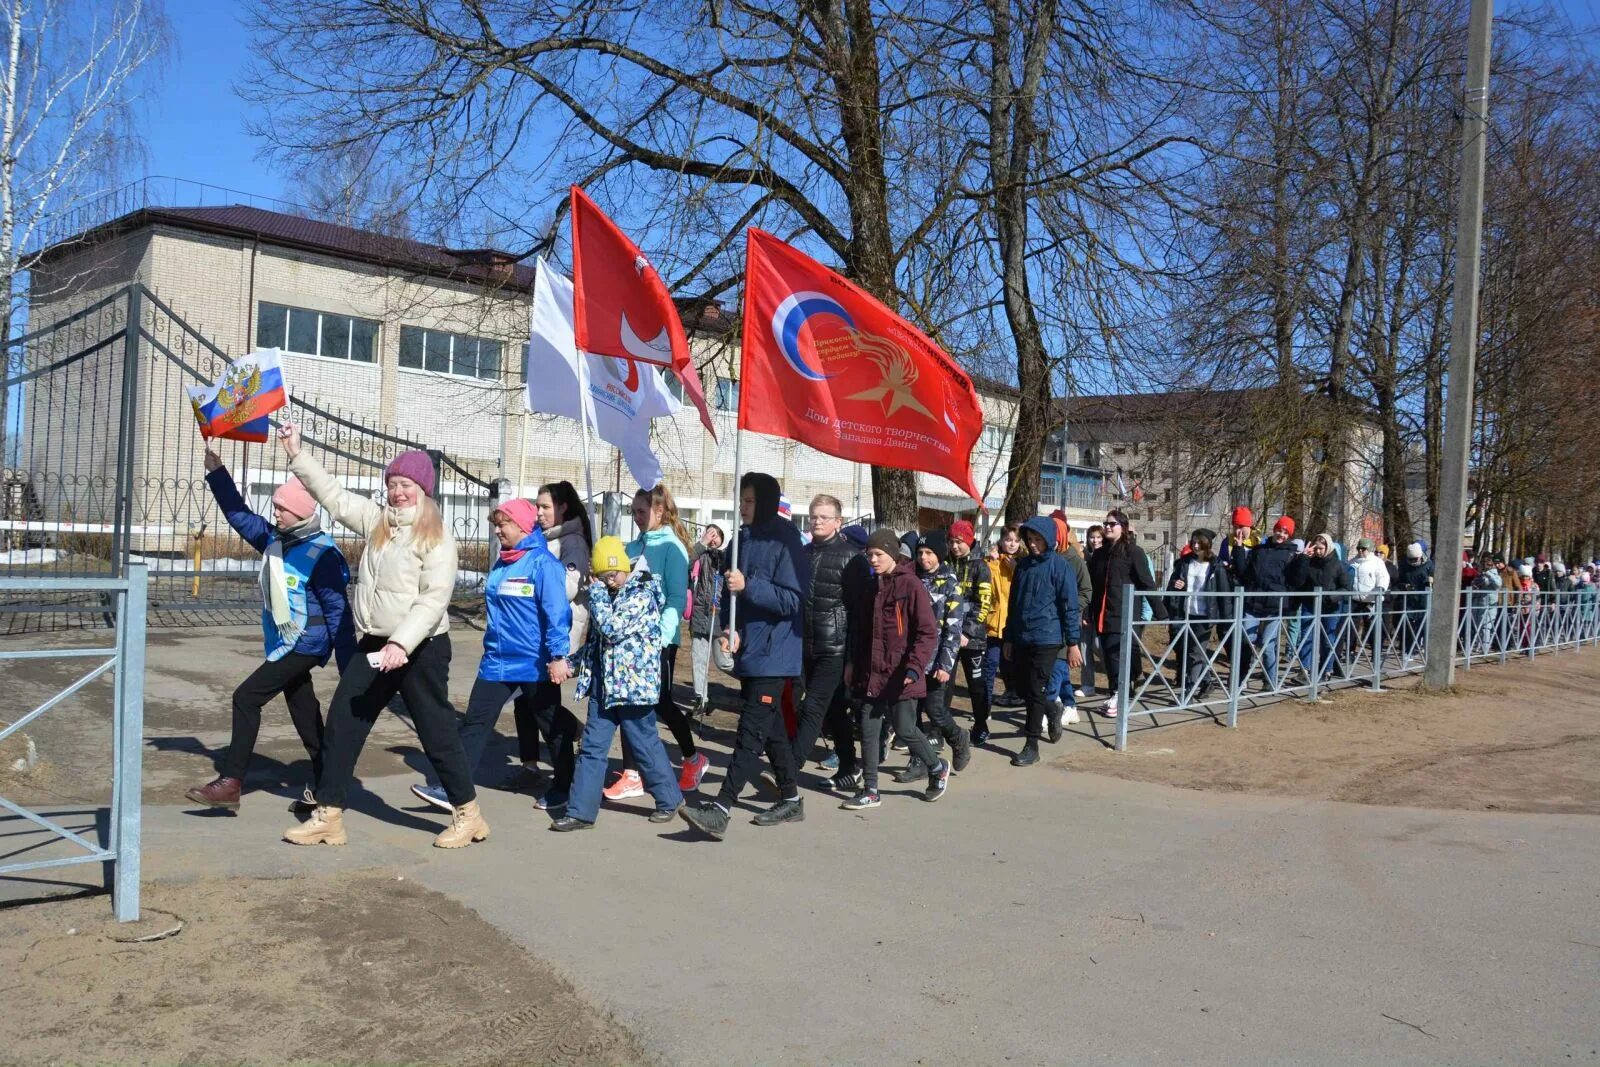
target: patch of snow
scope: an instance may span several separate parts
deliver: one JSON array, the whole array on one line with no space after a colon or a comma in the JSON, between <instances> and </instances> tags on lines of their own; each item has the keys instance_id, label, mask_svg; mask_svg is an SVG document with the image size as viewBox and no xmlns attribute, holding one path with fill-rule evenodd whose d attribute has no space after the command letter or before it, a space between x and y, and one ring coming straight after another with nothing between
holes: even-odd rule
<instances>
[{"instance_id":1,"label":"patch of snow","mask_svg":"<svg viewBox=\"0 0 1600 1067\"><path fill-rule=\"evenodd\" d=\"M50 548L36 548L34 549L17 549L0 552L0 566L14 566L34 564L53 564L66 558L70 554L62 550Z\"/></svg>"}]
</instances>

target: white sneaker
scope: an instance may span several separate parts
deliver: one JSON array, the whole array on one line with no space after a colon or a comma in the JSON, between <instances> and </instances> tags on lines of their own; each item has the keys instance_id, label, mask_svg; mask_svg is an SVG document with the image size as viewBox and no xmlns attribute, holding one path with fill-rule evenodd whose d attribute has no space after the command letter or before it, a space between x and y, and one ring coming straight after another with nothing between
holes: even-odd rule
<instances>
[{"instance_id":1,"label":"white sneaker","mask_svg":"<svg viewBox=\"0 0 1600 1067\"><path fill-rule=\"evenodd\" d=\"M1118 708L1115 699L1107 701L1099 711L1102 716L1109 719L1115 719L1118 715Z\"/></svg>"},{"instance_id":2,"label":"white sneaker","mask_svg":"<svg viewBox=\"0 0 1600 1067\"><path fill-rule=\"evenodd\" d=\"M1087 695L1086 691L1081 688L1076 688L1074 692L1075 697L1080 700L1085 699Z\"/></svg>"},{"instance_id":3,"label":"white sneaker","mask_svg":"<svg viewBox=\"0 0 1600 1067\"><path fill-rule=\"evenodd\" d=\"M1076 724L1082 721L1077 705L1065 705L1063 720L1064 724Z\"/></svg>"}]
</instances>

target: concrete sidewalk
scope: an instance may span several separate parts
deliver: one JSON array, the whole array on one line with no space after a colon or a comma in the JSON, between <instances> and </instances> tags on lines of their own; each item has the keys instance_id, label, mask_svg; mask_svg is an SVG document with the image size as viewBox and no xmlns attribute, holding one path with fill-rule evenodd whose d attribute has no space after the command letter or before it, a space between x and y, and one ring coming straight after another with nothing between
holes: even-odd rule
<instances>
[{"instance_id":1,"label":"concrete sidewalk","mask_svg":"<svg viewBox=\"0 0 1600 1067\"><path fill-rule=\"evenodd\" d=\"M891 786L879 811L854 815L809 792L807 823L762 830L738 814L726 843L692 840L683 825L649 826L647 800L606 811L594 832L557 836L525 797L485 791L492 840L456 854L428 847L443 819L411 800L403 776L374 780L348 819L350 846L299 850L275 840L290 820L278 798L254 793L237 819L146 807L146 872L155 880L223 873L269 876L383 865L458 899L566 973L669 1063L700 1063L1463 1063L1595 1062L1600 1048L1600 825L1594 818L1434 812L1203 794L1038 768L1017 772L990 758L955 780L945 801L930 806Z\"/></svg>"}]
</instances>

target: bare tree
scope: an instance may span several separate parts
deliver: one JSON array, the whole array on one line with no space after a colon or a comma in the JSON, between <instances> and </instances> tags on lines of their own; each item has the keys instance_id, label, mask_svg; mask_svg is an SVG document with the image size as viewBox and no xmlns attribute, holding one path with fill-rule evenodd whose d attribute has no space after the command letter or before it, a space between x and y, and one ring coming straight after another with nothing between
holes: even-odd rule
<instances>
[{"instance_id":1,"label":"bare tree","mask_svg":"<svg viewBox=\"0 0 1600 1067\"><path fill-rule=\"evenodd\" d=\"M22 283L41 248L70 236L77 228L79 209L117 184L141 151L133 110L140 78L150 75L151 61L165 52L170 42L159 0L0 0L0 249L0 284L4 289L4 339L10 340L20 309ZM9 427L9 389L0 388L0 428ZM9 348L0 379L12 377L17 357Z\"/></svg>"}]
</instances>

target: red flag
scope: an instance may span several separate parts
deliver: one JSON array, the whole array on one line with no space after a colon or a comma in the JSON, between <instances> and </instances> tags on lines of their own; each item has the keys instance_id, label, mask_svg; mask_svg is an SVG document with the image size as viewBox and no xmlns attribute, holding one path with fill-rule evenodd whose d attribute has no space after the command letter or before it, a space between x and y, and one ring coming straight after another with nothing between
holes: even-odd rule
<instances>
[{"instance_id":1,"label":"red flag","mask_svg":"<svg viewBox=\"0 0 1600 1067\"><path fill-rule=\"evenodd\" d=\"M715 430L677 308L659 274L639 250L578 186L571 186L574 302L574 325L577 348L588 353L642 362L669 368L681 384L685 395L696 407L707 430L715 437Z\"/></svg>"},{"instance_id":2,"label":"red flag","mask_svg":"<svg viewBox=\"0 0 1600 1067\"><path fill-rule=\"evenodd\" d=\"M968 375L928 337L862 289L762 230L749 229L739 419L739 427L799 441L839 458L881 466L923 471L948 478L978 500L983 499L971 476L970 454L983 426L982 408Z\"/></svg>"}]
</instances>

